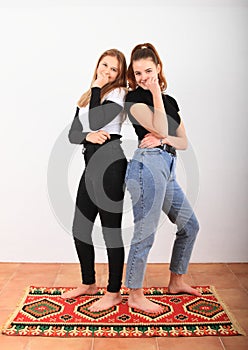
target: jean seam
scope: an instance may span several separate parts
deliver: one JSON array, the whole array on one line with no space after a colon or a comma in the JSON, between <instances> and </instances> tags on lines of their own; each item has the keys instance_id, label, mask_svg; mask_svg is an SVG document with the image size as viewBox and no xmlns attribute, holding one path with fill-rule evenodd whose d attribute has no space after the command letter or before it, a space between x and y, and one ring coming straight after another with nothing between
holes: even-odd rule
<instances>
[{"instance_id":1,"label":"jean seam","mask_svg":"<svg viewBox=\"0 0 248 350\"><path fill-rule=\"evenodd\" d=\"M183 248L181 248L180 256L178 260L177 266L176 273L182 274L186 273L184 272L182 272L182 267L181 269L182 266L183 258L187 243L186 240L185 240ZM184 271L184 268L183 270Z\"/></svg>"},{"instance_id":2,"label":"jean seam","mask_svg":"<svg viewBox=\"0 0 248 350\"><path fill-rule=\"evenodd\" d=\"M144 220L144 198L143 184L142 177L143 164L143 160L142 158L142 162L139 163L139 179L141 198L142 215L142 219L140 228L139 237L142 237ZM136 245L135 251L133 255L132 261L129 274L128 284L129 286L132 282L131 280L133 275L132 273L135 262L135 257L138 250L141 242L139 240L138 243Z\"/></svg>"}]
</instances>

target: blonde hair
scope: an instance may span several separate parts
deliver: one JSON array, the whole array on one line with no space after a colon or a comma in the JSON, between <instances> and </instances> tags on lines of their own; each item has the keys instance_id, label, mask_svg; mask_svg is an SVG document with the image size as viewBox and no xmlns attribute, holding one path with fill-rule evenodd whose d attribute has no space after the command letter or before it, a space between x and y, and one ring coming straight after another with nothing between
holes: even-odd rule
<instances>
[{"instance_id":1,"label":"blonde hair","mask_svg":"<svg viewBox=\"0 0 248 350\"><path fill-rule=\"evenodd\" d=\"M146 43L142 44L137 44L133 50L132 49L130 63L127 72L127 78L129 85L129 86L133 91L137 86L137 85L133 69L133 62L142 59L151 58L153 62L157 65L159 64L160 66L160 71L158 74L159 83L161 90L162 91L166 90L167 86L166 78L165 77L163 71L163 65L157 51L153 45L149 43Z\"/></svg>"},{"instance_id":2,"label":"blonde hair","mask_svg":"<svg viewBox=\"0 0 248 350\"><path fill-rule=\"evenodd\" d=\"M118 61L119 65L118 73L117 77L115 81L107 84L101 89L101 98L112 90L118 87L127 87L126 74L127 68L126 61L125 57L123 53L116 49L111 49L106 51L102 54L98 60L94 73L93 78L91 82L91 86L96 79L97 77L97 69L101 60L105 57L108 56L116 57ZM80 98L78 102L78 106L80 107L84 107L88 105L90 101L91 95L91 88L85 92Z\"/></svg>"}]
</instances>

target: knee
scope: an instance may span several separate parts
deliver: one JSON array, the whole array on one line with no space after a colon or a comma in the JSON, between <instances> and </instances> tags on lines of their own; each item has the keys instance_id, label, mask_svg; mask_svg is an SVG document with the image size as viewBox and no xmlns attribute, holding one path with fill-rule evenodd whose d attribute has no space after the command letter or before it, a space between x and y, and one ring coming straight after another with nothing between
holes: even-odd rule
<instances>
[{"instance_id":1,"label":"knee","mask_svg":"<svg viewBox=\"0 0 248 350\"><path fill-rule=\"evenodd\" d=\"M185 224L178 228L177 236L181 236L181 237L185 236L192 239L195 239L198 233L199 229L199 223L197 219L194 214L188 220Z\"/></svg>"},{"instance_id":2,"label":"knee","mask_svg":"<svg viewBox=\"0 0 248 350\"><path fill-rule=\"evenodd\" d=\"M194 233L195 237L198 233L200 228L199 223L199 222L194 214L193 214L191 218L189 223L190 225L190 229L193 235Z\"/></svg>"}]
</instances>

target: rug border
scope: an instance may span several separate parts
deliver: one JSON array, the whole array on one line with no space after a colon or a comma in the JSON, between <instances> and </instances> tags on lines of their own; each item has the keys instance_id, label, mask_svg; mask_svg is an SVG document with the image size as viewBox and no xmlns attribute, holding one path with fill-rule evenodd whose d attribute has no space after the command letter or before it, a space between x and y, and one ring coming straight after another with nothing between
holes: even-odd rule
<instances>
[{"instance_id":1,"label":"rug border","mask_svg":"<svg viewBox=\"0 0 248 350\"><path fill-rule=\"evenodd\" d=\"M208 286L213 294L222 306L225 312L229 318L231 322L235 328L241 336L245 336L247 335L243 328L240 325L236 318L230 310L226 303L222 299L217 291L215 286L211 285ZM30 288L34 285L30 285L24 289L24 293L23 294L20 298L14 310L9 316L7 319L8 320L1 325L0 326L0 333L4 335L6 330L11 322L14 320L18 313L21 309L24 302L30 291ZM157 287L144 287L144 289L155 288ZM54 288L62 288L60 287L56 287L56 285ZM48 288L52 288L53 287L46 287ZM100 287L98 288L102 288L104 287Z\"/></svg>"},{"instance_id":2,"label":"rug border","mask_svg":"<svg viewBox=\"0 0 248 350\"><path fill-rule=\"evenodd\" d=\"M11 312L7 319L8 320L1 325L0 326L0 332L1 334L5 334L5 330L9 327L8 326L14 319L17 315L19 311L20 311L23 304L25 300L29 293L31 285L29 285L29 286L23 289L23 294L19 299L13 312Z\"/></svg>"},{"instance_id":3,"label":"rug border","mask_svg":"<svg viewBox=\"0 0 248 350\"><path fill-rule=\"evenodd\" d=\"M229 318L231 322L239 333L241 334L239 335L245 336L247 335L243 328L240 325L236 318L230 310L226 303L224 302L222 298L217 291L215 286L211 285L210 284L210 289L216 298L222 306L224 310Z\"/></svg>"}]
</instances>

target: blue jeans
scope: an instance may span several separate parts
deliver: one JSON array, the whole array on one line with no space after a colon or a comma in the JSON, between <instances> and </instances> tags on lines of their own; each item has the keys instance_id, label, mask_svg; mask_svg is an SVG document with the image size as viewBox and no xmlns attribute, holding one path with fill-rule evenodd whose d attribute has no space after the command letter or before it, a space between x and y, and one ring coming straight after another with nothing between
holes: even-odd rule
<instances>
[{"instance_id":1,"label":"blue jeans","mask_svg":"<svg viewBox=\"0 0 248 350\"><path fill-rule=\"evenodd\" d=\"M138 148L135 152L133 157L128 164L125 180L126 186L130 193L132 202L134 219L134 232L128 257L126 277L126 286L129 288L142 288L146 265L149 252L153 244L156 230L158 226L160 215L162 210L166 213L171 221L177 225L177 231L172 254L170 266L171 271L178 274L186 274L194 243L199 229L199 225L192 208L176 180L175 170L176 164L176 157L164 150L157 148Z\"/></svg>"}]
</instances>

